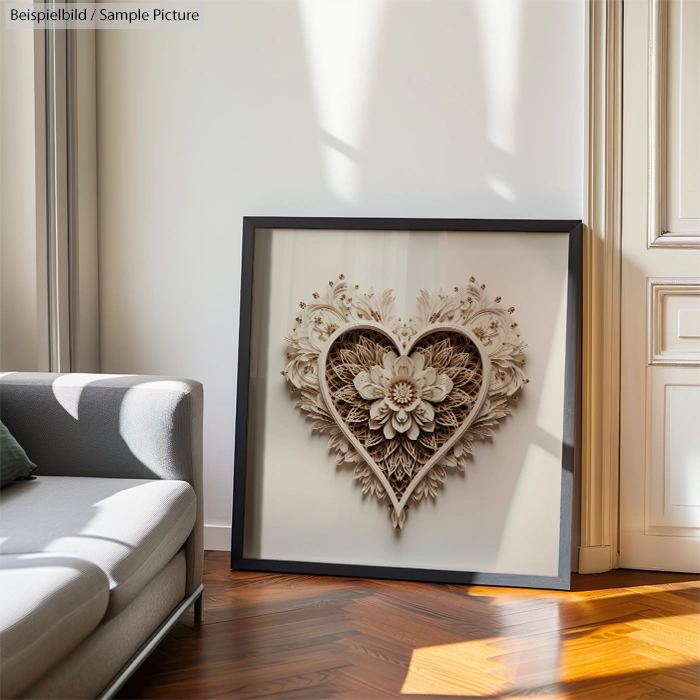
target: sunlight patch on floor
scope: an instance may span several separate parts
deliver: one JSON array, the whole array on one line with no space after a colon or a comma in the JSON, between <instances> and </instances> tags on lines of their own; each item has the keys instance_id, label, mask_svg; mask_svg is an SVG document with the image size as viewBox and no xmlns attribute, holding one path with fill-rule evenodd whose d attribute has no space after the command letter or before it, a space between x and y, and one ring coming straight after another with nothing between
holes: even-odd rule
<instances>
[{"instance_id":1,"label":"sunlight patch on floor","mask_svg":"<svg viewBox=\"0 0 700 700\"><path fill-rule=\"evenodd\" d=\"M500 694L511 687L503 672L503 665L490 658L501 654L501 650L491 645L497 642L497 638L471 641L417 649L413 651L407 675L401 690L402 694L474 695L485 696Z\"/></svg>"},{"instance_id":2,"label":"sunlight patch on floor","mask_svg":"<svg viewBox=\"0 0 700 700\"><path fill-rule=\"evenodd\" d=\"M538 695L547 698L566 697L566 688L597 680L614 683L622 658L626 674L656 672L700 663L700 615L688 614L626 621L531 636L504 636L415 649L400 693L407 694L486 697L540 688Z\"/></svg>"}]
</instances>

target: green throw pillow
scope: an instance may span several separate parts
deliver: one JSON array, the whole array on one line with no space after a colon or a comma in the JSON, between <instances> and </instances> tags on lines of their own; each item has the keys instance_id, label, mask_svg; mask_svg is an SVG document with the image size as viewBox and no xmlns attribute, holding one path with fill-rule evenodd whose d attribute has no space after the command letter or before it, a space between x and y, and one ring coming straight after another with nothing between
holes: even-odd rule
<instances>
[{"instance_id":1,"label":"green throw pillow","mask_svg":"<svg viewBox=\"0 0 700 700\"><path fill-rule=\"evenodd\" d=\"M37 467L27 456L25 452L2 422L0 422L0 488L17 479L27 478L37 471Z\"/></svg>"}]
</instances>

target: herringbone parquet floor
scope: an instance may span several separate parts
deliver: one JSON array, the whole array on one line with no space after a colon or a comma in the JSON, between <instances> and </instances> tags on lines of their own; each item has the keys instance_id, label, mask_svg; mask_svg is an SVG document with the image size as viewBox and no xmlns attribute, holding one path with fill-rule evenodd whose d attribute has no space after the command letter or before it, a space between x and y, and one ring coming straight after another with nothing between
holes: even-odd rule
<instances>
[{"instance_id":1,"label":"herringbone parquet floor","mask_svg":"<svg viewBox=\"0 0 700 700\"><path fill-rule=\"evenodd\" d=\"M574 576L572 593L351 579L230 572L227 553L208 552L205 559L205 620L198 627L189 612L124 688L121 698L416 698L438 696L491 698L527 696L606 700L636 698L700 698L700 588L697 576L651 572L616 571L596 576Z\"/></svg>"}]
</instances>

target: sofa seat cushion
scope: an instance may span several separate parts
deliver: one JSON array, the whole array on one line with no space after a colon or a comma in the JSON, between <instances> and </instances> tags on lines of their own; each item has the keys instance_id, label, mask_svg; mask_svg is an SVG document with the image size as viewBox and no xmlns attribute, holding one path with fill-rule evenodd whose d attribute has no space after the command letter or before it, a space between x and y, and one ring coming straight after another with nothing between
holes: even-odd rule
<instances>
[{"instance_id":1,"label":"sofa seat cushion","mask_svg":"<svg viewBox=\"0 0 700 700\"><path fill-rule=\"evenodd\" d=\"M34 552L67 554L85 559L100 567L109 578L110 598L105 618L109 619L123 610L165 566L182 546L193 528L196 515L196 497L192 487L186 481L77 477L40 476L36 480L14 484L12 488L0 491L0 506L2 510L2 530L0 540L0 554L16 554Z\"/></svg>"},{"instance_id":2,"label":"sofa seat cushion","mask_svg":"<svg viewBox=\"0 0 700 700\"><path fill-rule=\"evenodd\" d=\"M57 554L0 555L0 698L16 697L71 652L96 629L103 618L109 602L109 580L104 571L96 565L83 559Z\"/></svg>"}]
</instances>

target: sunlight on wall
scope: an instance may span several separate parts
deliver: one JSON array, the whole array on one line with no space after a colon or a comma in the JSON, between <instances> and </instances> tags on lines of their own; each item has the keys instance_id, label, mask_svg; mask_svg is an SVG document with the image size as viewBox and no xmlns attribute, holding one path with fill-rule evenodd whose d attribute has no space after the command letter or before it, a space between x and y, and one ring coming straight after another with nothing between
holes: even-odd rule
<instances>
[{"instance_id":1,"label":"sunlight on wall","mask_svg":"<svg viewBox=\"0 0 700 700\"><path fill-rule=\"evenodd\" d=\"M326 181L331 192L341 199L352 202L358 198L359 166L351 154L353 149L359 149L366 124L368 95L371 84L372 70L388 0L300 0L299 4L302 28L307 53L318 123L322 131L321 139L322 159L325 170Z\"/></svg>"},{"instance_id":2,"label":"sunlight on wall","mask_svg":"<svg viewBox=\"0 0 700 700\"><path fill-rule=\"evenodd\" d=\"M479 27L478 35L484 71L484 85L486 90L488 137L493 144L505 152L511 154L515 153L517 105L519 94L518 78L520 69L523 28L523 0L478 0L475 4Z\"/></svg>"},{"instance_id":3,"label":"sunlight on wall","mask_svg":"<svg viewBox=\"0 0 700 700\"><path fill-rule=\"evenodd\" d=\"M513 203L517 201L517 196L513 188L501 179L488 175L484 178L487 184L495 193L508 202Z\"/></svg>"},{"instance_id":4,"label":"sunlight on wall","mask_svg":"<svg viewBox=\"0 0 700 700\"><path fill-rule=\"evenodd\" d=\"M240 221L246 215L297 216L581 218L583 189L584 2L523 2L513 18L483 2L494 37L482 37L475 3L422 0L297 0L293 2L206 2L207 20L200 29L97 32L98 132L101 363L102 370L195 377L205 384L205 523L218 528L229 528L231 521L240 271ZM518 154L513 158L486 139L504 130L508 124ZM513 204L485 183L489 174L518 194ZM499 104L517 110L507 119L498 117ZM492 72L502 87L486 85ZM516 36L519 51L501 32ZM505 94L509 80L519 96ZM494 71L493 63L506 59L510 62Z\"/></svg>"}]
</instances>

